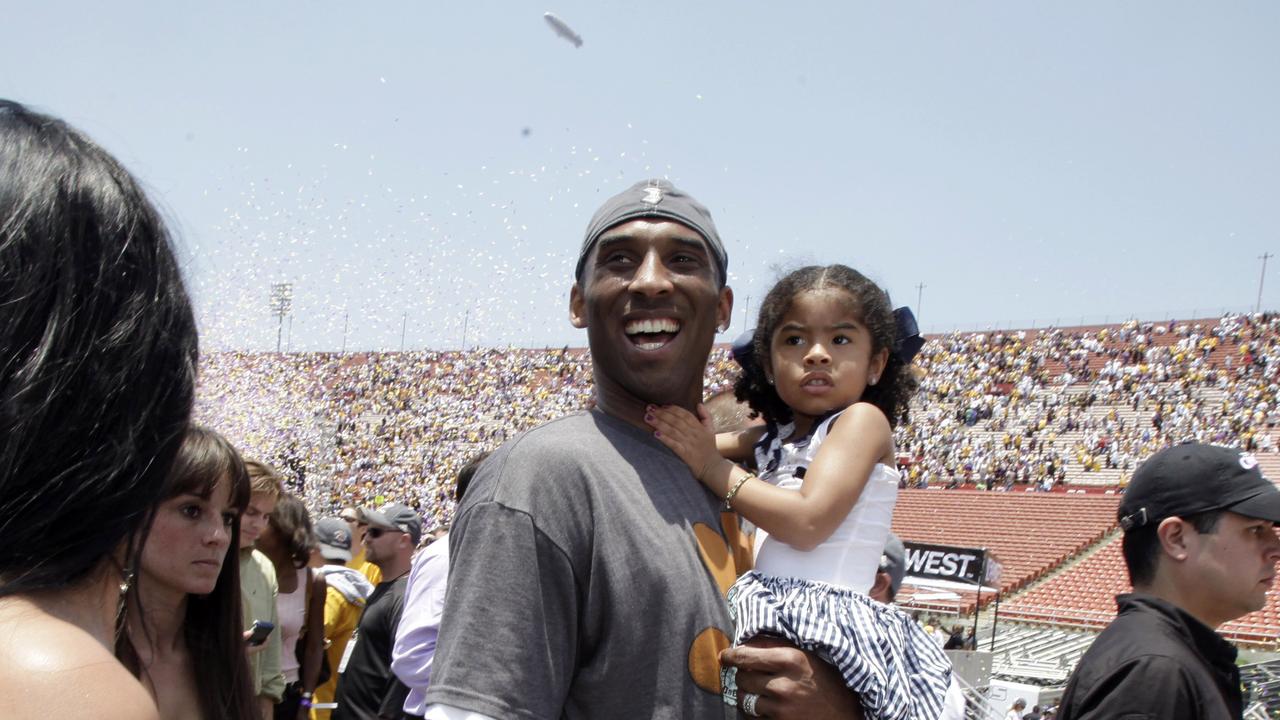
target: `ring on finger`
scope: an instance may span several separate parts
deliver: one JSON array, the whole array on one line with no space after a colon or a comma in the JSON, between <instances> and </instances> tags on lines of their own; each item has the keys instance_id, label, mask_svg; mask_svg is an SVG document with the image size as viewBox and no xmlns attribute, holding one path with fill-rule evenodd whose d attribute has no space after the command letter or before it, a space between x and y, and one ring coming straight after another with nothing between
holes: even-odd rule
<instances>
[{"instance_id":1,"label":"ring on finger","mask_svg":"<svg viewBox=\"0 0 1280 720\"><path fill-rule=\"evenodd\" d=\"M756 705L760 697L757 693L745 692L743 694L742 710L745 714L752 717L761 717L756 709Z\"/></svg>"}]
</instances>

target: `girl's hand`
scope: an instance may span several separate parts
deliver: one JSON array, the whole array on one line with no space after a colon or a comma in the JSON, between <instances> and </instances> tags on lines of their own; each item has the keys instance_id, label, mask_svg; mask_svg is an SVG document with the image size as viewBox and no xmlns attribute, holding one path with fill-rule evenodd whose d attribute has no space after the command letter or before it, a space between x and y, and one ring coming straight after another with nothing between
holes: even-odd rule
<instances>
[{"instance_id":1,"label":"girl's hand","mask_svg":"<svg viewBox=\"0 0 1280 720\"><path fill-rule=\"evenodd\" d=\"M697 417L681 407L672 405L664 406L647 406L645 421L655 429L655 437L680 457L699 480L705 480L710 470L725 461L716 449L716 437L711 419L703 406L699 403Z\"/></svg>"}]
</instances>

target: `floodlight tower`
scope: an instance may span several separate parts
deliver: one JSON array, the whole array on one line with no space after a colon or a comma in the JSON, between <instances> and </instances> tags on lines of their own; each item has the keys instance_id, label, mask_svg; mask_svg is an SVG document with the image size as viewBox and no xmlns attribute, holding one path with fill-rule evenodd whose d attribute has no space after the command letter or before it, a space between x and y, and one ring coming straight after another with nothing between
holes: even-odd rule
<instances>
[{"instance_id":1,"label":"floodlight tower","mask_svg":"<svg viewBox=\"0 0 1280 720\"><path fill-rule=\"evenodd\" d=\"M291 314L293 291L293 283L273 283L270 287L270 312L278 318L277 352L281 352L281 345L284 317Z\"/></svg>"}]
</instances>

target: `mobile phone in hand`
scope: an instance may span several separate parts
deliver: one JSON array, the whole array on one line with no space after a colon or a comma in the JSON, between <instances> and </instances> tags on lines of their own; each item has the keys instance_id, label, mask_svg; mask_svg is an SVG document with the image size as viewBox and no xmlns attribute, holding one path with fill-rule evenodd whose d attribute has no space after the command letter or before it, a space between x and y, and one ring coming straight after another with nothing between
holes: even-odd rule
<instances>
[{"instance_id":1,"label":"mobile phone in hand","mask_svg":"<svg viewBox=\"0 0 1280 720\"><path fill-rule=\"evenodd\" d=\"M246 641L249 646L259 646L265 643L270 634L274 629L274 624L268 621L259 620L255 620L250 627L250 634Z\"/></svg>"}]
</instances>

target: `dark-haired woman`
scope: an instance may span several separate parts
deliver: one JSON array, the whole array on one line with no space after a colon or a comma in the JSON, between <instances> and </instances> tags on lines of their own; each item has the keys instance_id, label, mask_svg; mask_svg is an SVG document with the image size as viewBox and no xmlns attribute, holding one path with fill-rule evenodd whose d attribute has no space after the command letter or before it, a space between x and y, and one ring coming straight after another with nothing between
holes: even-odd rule
<instances>
[{"instance_id":1,"label":"dark-haired woman","mask_svg":"<svg viewBox=\"0 0 1280 720\"><path fill-rule=\"evenodd\" d=\"M152 511L191 413L197 345L194 319L165 226L132 177L109 154L64 122L0 99L0 628L0 718L143 719L156 717L156 708L143 686L112 656L122 597L136 566L139 535Z\"/></svg>"},{"instance_id":2,"label":"dark-haired woman","mask_svg":"<svg viewBox=\"0 0 1280 720\"><path fill-rule=\"evenodd\" d=\"M324 609L327 587L324 577L308 568L312 550L316 544L308 511L300 499L286 492L280 499L270 517L268 526L257 542L257 548L267 556L275 567L278 581L277 606L282 644L281 669L285 676L286 687L282 701L275 706L274 720L296 720L308 717L312 696L319 683L324 651Z\"/></svg>"},{"instance_id":3,"label":"dark-haired woman","mask_svg":"<svg viewBox=\"0 0 1280 720\"><path fill-rule=\"evenodd\" d=\"M254 712L248 665L243 645L238 562L228 559L229 548L238 547L239 517L249 502L249 480L238 452L221 436L206 428L194 427L188 431L167 482L142 553L137 583L129 594L127 631L118 644L117 655L138 675L154 697L164 720L250 720Z\"/></svg>"}]
</instances>

